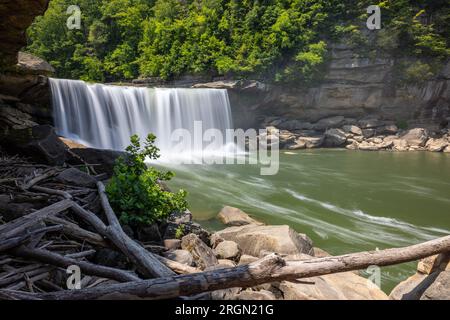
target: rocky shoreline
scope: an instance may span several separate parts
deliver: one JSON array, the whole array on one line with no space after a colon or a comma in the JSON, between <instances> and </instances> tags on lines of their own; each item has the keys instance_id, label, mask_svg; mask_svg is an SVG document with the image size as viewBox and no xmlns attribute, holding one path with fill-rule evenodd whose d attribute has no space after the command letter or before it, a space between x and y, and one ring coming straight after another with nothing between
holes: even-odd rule
<instances>
[{"instance_id":1,"label":"rocky shoreline","mask_svg":"<svg viewBox=\"0 0 450 320\"><path fill-rule=\"evenodd\" d=\"M267 129L268 140L278 140L275 133L279 130L280 149L294 150L324 148L345 148L349 150L374 151L425 151L450 153L450 129L446 128L436 131L431 131L425 128L401 129L392 121L384 121L374 117L367 117L360 119L346 118L341 116L322 119L316 123L305 122L298 120L290 120L279 118L267 118L263 126Z\"/></svg>"}]
</instances>

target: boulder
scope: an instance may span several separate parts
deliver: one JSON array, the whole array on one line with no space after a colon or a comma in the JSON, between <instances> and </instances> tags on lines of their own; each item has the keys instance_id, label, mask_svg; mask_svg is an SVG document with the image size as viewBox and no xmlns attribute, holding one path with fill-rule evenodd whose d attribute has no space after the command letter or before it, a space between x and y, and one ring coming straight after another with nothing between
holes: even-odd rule
<instances>
[{"instance_id":1,"label":"boulder","mask_svg":"<svg viewBox=\"0 0 450 320\"><path fill-rule=\"evenodd\" d=\"M382 148L381 147L375 144L367 142L363 142L358 145L358 149L364 151L378 151Z\"/></svg>"},{"instance_id":2,"label":"boulder","mask_svg":"<svg viewBox=\"0 0 450 320\"><path fill-rule=\"evenodd\" d=\"M442 152L449 144L449 142L444 138L437 139L435 138L431 138L427 141L426 145L426 149L429 151L434 152Z\"/></svg>"},{"instance_id":3,"label":"boulder","mask_svg":"<svg viewBox=\"0 0 450 320\"><path fill-rule=\"evenodd\" d=\"M277 286L283 292L284 300L387 300L388 298L384 292L369 280L350 272L342 273L302 279L301 282L295 283L284 281Z\"/></svg>"},{"instance_id":4,"label":"boulder","mask_svg":"<svg viewBox=\"0 0 450 320\"><path fill-rule=\"evenodd\" d=\"M243 254L240 258L238 265L246 265L255 262L259 260L259 258L252 256Z\"/></svg>"},{"instance_id":5,"label":"boulder","mask_svg":"<svg viewBox=\"0 0 450 320\"><path fill-rule=\"evenodd\" d=\"M278 226L251 226L231 227L218 232L217 232L223 239L236 242L239 246L244 254L258 257L262 251L276 252L276 253L289 255L290 254L302 253L311 254L313 253L312 241L305 235L299 234L286 225Z\"/></svg>"},{"instance_id":6,"label":"boulder","mask_svg":"<svg viewBox=\"0 0 450 320\"><path fill-rule=\"evenodd\" d=\"M319 148L323 145L325 137L323 136L302 136L297 139L296 144L303 144L305 145L307 149Z\"/></svg>"},{"instance_id":7,"label":"boulder","mask_svg":"<svg viewBox=\"0 0 450 320\"><path fill-rule=\"evenodd\" d=\"M240 209L228 206L226 206L219 212L218 217L218 219L223 223L228 226L239 226L251 224L259 225L263 224L253 219L247 214L241 210Z\"/></svg>"},{"instance_id":8,"label":"boulder","mask_svg":"<svg viewBox=\"0 0 450 320\"><path fill-rule=\"evenodd\" d=\"M215 254L218 259L226 259L235 261L239 261L241 254L241 250L238 245L238 244L232 241L224 241L220 243L219 243L215 249L214 250Z\"/></svg>"},{"instance_id":9,"label":"boulder","mask_svg":"<svg viewBox=\"0 0 450 320\"><path fill-rule=\"evenodd\" d=\"M272 292L265 290L254 291L250 289L243 291L237 295L237 300L253 301L260 300L276 300L275 296Z\"/></svg>"},{"instance_id":10,"label":"boulder","mask_svg":"<svg viewBox=\"0 0 450 320\"><path fill-rule=\"evenodd\" d=\"M363 137L366 139L373 137L376 133L376 130L374 129L370 129L371 128L367 129L363 129L362 132Z\"/></svg>"},{"instance_id":11,"label":"boulder","mask_svg":"<svg viewBox=\"0 0 450 320\"><path fill-rule=\"evenodd\" d=\"M345 132L350 133L359 136L363 135L362 134L362 129L354 125L346 125L342 128Z\"/></svg>"},{"instance_id":12,"label":"boulder","mask_svg":"<svg viewBox=\"0 0 450 320\"><path fill-rule=\"evenodd\" d=\"M231 268L236 267L236 263L230 260L226 259L219 259L218 262L219 263L218 266L219 267Z\"/></svg>"},{"instance_id":13,"label":"boulder","mask_svg":"<svg viewBox=\"0 0 450 320\"><path fill-rule=\"evenodd\" d=\"M55 70L49 63L42 59L31 54L23 52L18 52L18 62L17 67L19 71L23 71L29 73L40 75L45 75L50 76L54 74Z\"/></svg>"},{"instance_id":14,"label":"boulder","mask_svg":"<svg viewBox=\"0 0 450 320\"><path fill-rule=\"evenodd\" d=\"M306 143L303 141L299 140L295 142L293 142L295 143L290 145L286 148L289 150L301 150L306 149Z\"/></svg>"},{"instance_id":15,"label":"boulder","mask_svg":"<svg viewBox=\"0 0 450 320\"><path fill-rule=\"evenodd\" d=\"M79 159L83 159L84 162L90 164L96 164L95 169L97 173L105 173L112 177L114 165L117 159L121 156L126 156L126 153L117 151L109 150L105 150L90 148L73 148L67 155L68 162L71 164L85 164Z\"/></svg>"},{"instance_id":16,"label":"boulder","mask_svg":"<svg viewBox=\"0 0 450 320\"><path fill-rule=\"evenodd\" d=\"M342 116L336 116L334 117L333 117L322 119L312 126L312 129L315 130L322 131L333 128L337 128L341 126L345 122L345 118Z\"/></svg>"},{"instance_id":17,"label":"boulder","mask_svg":"<svg viewBox=\"0 0 450 320\"><path fill-rule=\"evenodd\" d=\"M429 137L428 131L426 129L420 128L416 128L409 130L401 136L401 139L407 142L409 146L415 146L424 147Z\"/></svg>"},{"instance_id":18,"label":"boulder","mask_svg":"<svg viewBox=\"0 0 450 320\"><path fill-rule=\"evenodd\" d=\"M450 153L450 145L446 147L443 151L445 153Z\"/></svg>"},{"instance_id":19,"label":"boulder","mask_svg":"<svg viewBox=\"0 0 450 320\"><path fill-rule=\"evenodd\" d=\"M204 270L204 269L218 265L218 261L212 249L207 246L197 235L193 234L188 235L183 237L181 245L182 245L182 249L188 251L193 257L193 259L197 267Z\"/></svg>"},{"instance_id":20,"label":"boulder","mask_svg":"<svg viewBox=\"0 0 450 320\"><path fill-rule=\"evenodd\" d=\"M347 140L347 137L344 131L340 129L330 129L325 132L325 140L324 144L328 147L339 147L345 144Z\"/></svg>"},{"instance_id":21,"label":"boulder","mask_svg":"<svg viewBox=\"0 0 450 320\"><path fill-rule=\"evenodd\" d=\"M95 178L84 172L75 168L69 168L60 173L56 178L60 183L71 185L90 188L95 188L97 183L97 181Z\"/></svg>"},{"instance_id":22,"label":"boulder","mask_svg":"<svg viewBox=\"0 0 450 320\"><path fill-rule=\"evenodd\" d=\"M377 134L390 135L396 134L398 131L399 130L397 126L393 124L389 124L391 125L387 125L377 128Z\"/></svg>"},{"instance_id":23,"label":"boulder","mask_svg":"<svg viewBox=\"0 0 450 320\"><path fill-rule=\"evenodd\" d=\"M31 158L34 162L52 165L61 165L65 163L67 147L58 138L53 127L48 125L41 125L26 129L10 130L3 138L1 145L8 151L13 154L16 153Z\"/></svg>"},{"instance_id":24,"label":"boulder","mask_svg":"<svg viewBox=\"0 0 450 320\"><path fill-rule=\"evenodd\" d=\"M383 125L383 123L378 120L380 119L374 118L365 118L358 121L358 123L359 127L363 129L371 129L379 127Z\"/></svg>"},{"instance_id":25,"label":"boulder","mask_svg":"<svg viewBox=\"0 0 450 320\"><path fill-rule=\"evenodd\" d=\"M389 297L392 300L450 300L450 254L447 253L438 255L421 260L418 264L417 273L411 277L404 281L394 288Z\"/></svg>"},{"instance_id":26,"label":"boulder","mask_svg":"<svg viewBox=\"0 0 450 320\"><path fill-rule=\"evenodd\" d=\"M174 250L181 249L181 240L179 239L166 239L163 241L164 247L168 250Z\"/></svg>"},{"instance_id":27,"label":"boulder","mask_svg":"<svg viewBox=\"0 0 450 320\"><path fill-rule=\"evenodd\" d=\"M400 152L407 151L408 151L409 148L408 143L406 140L401 139L397 139L392 141L393 145L393 150L398 151L402 151Z\"/></svg>"},{"instance_id":28,"label":"boulder","mask_svg":"<svg viewBox=\"0 0 450 320\"><path fill-rule=\"evenodd\" d=\"M163 253L164 256L169 259L186 265L191 266L193 265L194 259L190 252L189 252L185 250L181 250L177 249L178 250L173 250Z\"/></svg>"}]
</instances>

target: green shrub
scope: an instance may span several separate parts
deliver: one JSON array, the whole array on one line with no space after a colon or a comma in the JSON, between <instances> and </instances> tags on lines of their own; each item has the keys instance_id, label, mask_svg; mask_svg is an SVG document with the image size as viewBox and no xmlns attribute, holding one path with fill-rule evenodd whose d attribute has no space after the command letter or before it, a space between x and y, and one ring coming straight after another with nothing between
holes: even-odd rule
<instances>
[{"instance_id":1,"label":"green shrub","mask_svg":"<svg viewBox=\"0 0 450 320\"><path fill-rule=\"evenodd\" d=\"M159 158L159 149L154 144L156 137L150 133L146 139L145 146L141 149L139 137L135 135L131 137L131 144L126 150L129 156L121 157L117 160L114 169L114 174L106 189L111 205L120 218L121 223L133 226L145 226L165 219L170 213L178 211L183 211L187 209L186 193L183 189L175 193L164 190L160 182L172 180L174 174L171 172L161 172L152 167L148 167L145 163L146 158L155 159Z\"/></svg>"},{"instance_id":2,"label":"green shrub","mask_svg":"<svg viewBox=\"0 0 450 320\"><path fill-rule=\"evenodd\" d=\"M185 234L185 226L182 224L180 224L176 230L175 233L175 238L178 239L182 239Z\"/></svg>"}]
</instances>

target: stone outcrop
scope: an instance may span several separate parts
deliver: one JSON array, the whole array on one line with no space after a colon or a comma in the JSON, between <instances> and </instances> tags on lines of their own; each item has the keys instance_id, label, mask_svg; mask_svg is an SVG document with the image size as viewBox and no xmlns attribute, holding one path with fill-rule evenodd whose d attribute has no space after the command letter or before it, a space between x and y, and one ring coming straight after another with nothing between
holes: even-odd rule
<instances>
[{"instance_id":1,"label":"stone outcrop","mask_svg":"<svg viewBox=\"0 0 450 320\"><path fill-rule=\"evenodd\" d=\"M237 243L241 249L243 254L253 256L259 257L263 251L272 252L276 252L282 254L294 254L301 253L312 254L313 252L312 241L305 235L299 234L286 225L282 226L258 226L248 225L250 226L234 227L227 228L216 233L225 240L233 241Z\"/></svg>"},{"instance_id":2,"label":"stone outcrop","mask_svg":"<svg viewBox=\"0 0 450 320\"><path fill-rule=\"evenodd\" d=\"M448 125L450 118L450 89L449 62L435 79L419 84L403 84L395 78L395 61L389 58L361 59L353 48L343 45L331 45L332 57L323 81L315 87L303 88L294 84L286 85L269 85L254 81L241 82L232 80L211 82L195 85L204 88L225 88L229 91L236 127L243 128L257 127L270 118L276 117L286 119L283 124L275 124L278 128L290 130L315 130L324 131L332 127L341 127L345 118L360 119L371 115L384 120L407 123L412 127L421 127L436 130Z\"/></svg>"},{"instance_id":3,"label":"stone outcrop","mask_svg":"<svg viewBox=\"0 0 450 320\"><path fill-rule=\"evenodd\" d=\"M450 300L450 253L438 255L421 260L418 264L417 273L395 287L389 297L392 300Z\"/></svg>"},{"instance_id":4,"label":"stone outcrop","mask_svg":"<svg viewBox=\"0 0 450 320\"><path fill-rule=\"evenodd\" d=\"M2 1L0 8L0 15L2 18L0 21L0 30L3 30L0 34L0 59L2 68L13 66L17 63L17 54L21 48L26 45L26 30L32 23L36 16L42 15L48 7L49 0L24 0L20 1Z\"/></svg>"},{"instance_id":5,"label":"stone outcrop","mask_svg":"<svg viewBox=\"0 0 450 320\"><path fill-rule=\"evenodd\" d=\"M284 300L387 300L388 296L378 287L369 280L350 272L335 274L311 278L302 279L299 283L295 283L284 281L275 286L283 293Z\"/></svg>"},{"instance_id":6,"label":"stone outcrop","mask_svg":"<svg viewBox=\"0 0 450 320\"><path fill-rule=\"evenodd\" d=\"M2 147L11 154L18 154L30 157L39 163L54 165L61 165L65 162L66 158L67 147L60 141L55 132L54 128L48 125L43 125L41 126L35 126L31 128L10 130L2 136Z\"/></svg>"},{"instance_id":7,"label":"stone outcrop","mask_svg":"<svg viewBox=\"0 0 450 320\"><path fill-rule=\"evenodd\" d=\"M228 226L239 226L246 225L250 224L261 225L261 223L253 219L247 214L241 210L240 209L228 206L226 206L219 212L218 217L218 219L223 223Z\"/></svg>"}]
</instances>

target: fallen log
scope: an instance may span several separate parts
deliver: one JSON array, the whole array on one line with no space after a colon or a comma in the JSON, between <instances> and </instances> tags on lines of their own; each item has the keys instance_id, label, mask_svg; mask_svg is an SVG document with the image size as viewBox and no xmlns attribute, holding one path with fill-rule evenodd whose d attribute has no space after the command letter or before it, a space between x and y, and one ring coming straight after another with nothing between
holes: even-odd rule
<instances>
[{"instance_id":1,"label":"fallen log","mask_svg":"<svg viewBox=\"0 0 450 320\"><path fill-rule=\"evenodd\" d=\"M408 247L357 253L333 257L317 258L299 261L286 261L276 254L270 255L256 262L249 265L192 274L175 276L99 287L95 288L34 295L29 296L35 298L54 300L89 300L98 299L113 293L119 293L125 296L133 296L150 299L167 299L198 294L205 292L236 287L246 288L267 283L282 281L295 281L299 279L363 269L373 265L382 266L393 265L417 260L440 253L450 251L450 236L445 237ZM0 294L7 295L11 293L0 290Z\"/></svg>"}]
</instances>

